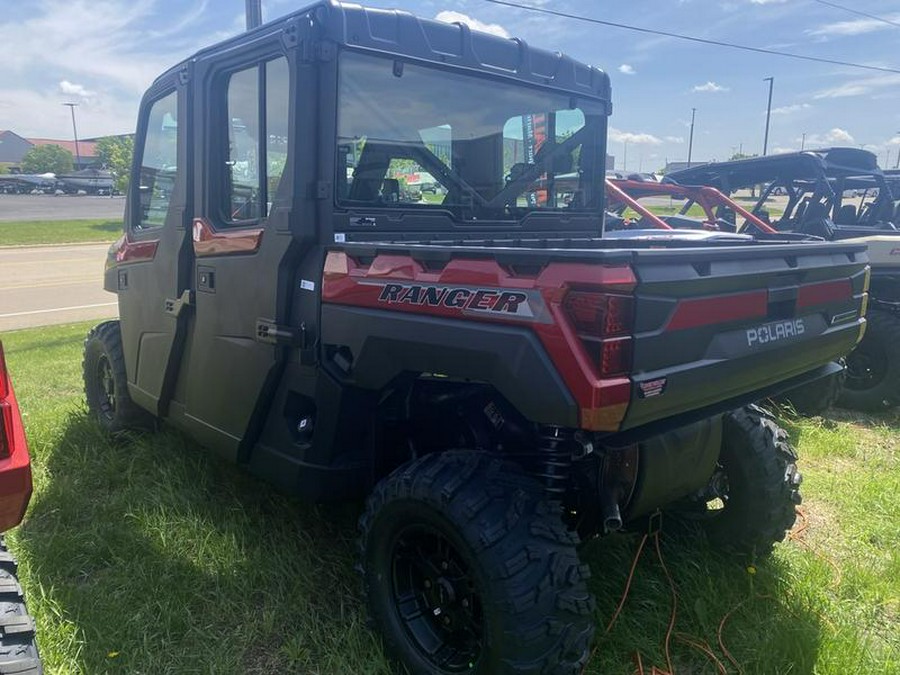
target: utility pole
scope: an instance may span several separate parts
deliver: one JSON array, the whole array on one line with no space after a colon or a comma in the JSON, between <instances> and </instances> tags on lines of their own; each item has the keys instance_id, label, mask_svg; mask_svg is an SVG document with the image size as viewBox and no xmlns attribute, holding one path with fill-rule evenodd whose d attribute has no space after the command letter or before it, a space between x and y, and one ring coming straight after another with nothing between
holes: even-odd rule
<instances>
[{"instance_id":1,"label":"utility pole","mask_svg":"<svg viewBox=\"0 0 900 675\"><path fill-rule=\"evenodd\" d=\"M696 108L692 108L692 114L691 119L689 140L688 159L687 158L688 168L691 168L693 138L694 134L694 129Z\"/></svg>"},{"instance_id":2,"label":"utility pole","mask_svg":"<svg viewBox=\"0 0 900 675\"><path fill-rule=\"evenodd\" d=\"M623 143L624 148L623 153L623 172L627 172L627 141L626 139Z\"/></svg>"},{"instance_id":3,"label":"utility pole","mask_svg":"<svg viewBox=\"0 0 900 675\"><path fill-rule=\"evenodd\" d=\"M801 146L800 150L803 151L805 148L805 139L807 135L806 132L802 132L801 142Z\"/></svg>"},{"instance_id":4,"label":"utility pole","mask_svg":"<svg viewBox=\"0 0 900 675\"><path fill-rule=\"evenodd\" d=\"M76 156L75 171L79 170L80 164L80 156L77 132L75 113L75 108L79 104L75 103L63 103L64 106L68 106L70 108L73 127L73 132Z\"/></svg>"},{"instance_id":5,"label":"utility pole","mask_svg":"<svg viewBox=\"0 0 900 675\"><path fill-rule=\"evenodd\" d=\"M763 156L766 156L769 132L771 109L773 89L774 77L769 77L762 80L770 82L769 83L768 102L767 109L764 141L763 152Z\"/></svg>"},{"instance_id":6,"label":"utility pole","mask_svg":"<svg viewBox=\"0 0 900 675\"><path fill-rule=\"evenodd\" d=\"M261 25L262 21L261 0L245 0L246 29L249 31Z\"/></svg>"},{"instance_id":7,"label":"utility pole","mask_svg":"<svg viewBox=\"0 0 900 675\"><path fill-rule=\"evenodd\" d=\"M894 168L896 169L900 169L900 146L898 146L898 155L896 163ZM900 135L900 131L897 132L897 134Z\"/></svg>"}]
</instances>

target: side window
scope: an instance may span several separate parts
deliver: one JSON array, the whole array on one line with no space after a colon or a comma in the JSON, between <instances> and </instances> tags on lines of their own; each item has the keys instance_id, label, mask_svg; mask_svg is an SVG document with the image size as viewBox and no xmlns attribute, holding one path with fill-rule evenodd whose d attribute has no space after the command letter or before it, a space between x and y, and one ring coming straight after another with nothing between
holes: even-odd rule
<instances>
[{"instance_id":1,"label":"side window","mask_svg":"<svg viewBox=\"0 0 900 675\"><path fill-rule=\"evenodd\" d=\"M260 192L259 133L259 79L257 66L233 74L229 77L227 99L228 141L228 153L226 164L229 169L229 221L253 221L259 219Z\"/></svg>"},{"instance_id":2,"label":"side window","mask_svg":"<svg viewBox=\"0 0 900 675\"><path fill-rule=\"evenodd\" d=\"M227 80L226 110L228 150L226 157L226 221L236 225L257 222L268 214L287 161L288 137L289 77L287 59L281 57L231 74Z\"/></svg>"},{"instance_id":3,"label":"side window","mask_svg":"<svg viewBox=\"0 0 900 675\"><path fill-rule=\"evenodd\" d=\"M164 225L177 174L178 118L177 93L174 91L153 103L150 109L141 155L142 159L139 174L139 186L140 218L134 229L141 230L155 229Z\"/></svg>"},{"instance_id":4,"label":"side window","mask_svg":"<svg viewBox=\"0 0 900 675\"><path fill-rule=\"evenodd\" d=\"M270 209L286 164L288 148L289 100L289 67L284 57L265 63L265 84L266 88L265 117L266 121L267 195L268 199L267 214Z\"/></svg>"}]
</instances>

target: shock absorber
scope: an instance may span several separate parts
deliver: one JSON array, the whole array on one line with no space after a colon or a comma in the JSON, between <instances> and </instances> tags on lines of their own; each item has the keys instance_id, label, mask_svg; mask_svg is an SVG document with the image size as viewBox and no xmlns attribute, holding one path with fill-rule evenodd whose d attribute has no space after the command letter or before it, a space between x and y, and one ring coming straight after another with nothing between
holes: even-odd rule
<instances>
[{"instance_id":1,"label":"shock absorber","mask_svg":"<svg viewBox=\"0 0 900 675\"><path fill-rule=\"evenodd\" d=\"M551 496L561 498L570 489L570 479L573 456L583 451L581 445L575 438L575 432L564 428L549 426L539 428L536 452L534 459L534 475L543 483L546 490Z\"/></svg>"}]
</instances>

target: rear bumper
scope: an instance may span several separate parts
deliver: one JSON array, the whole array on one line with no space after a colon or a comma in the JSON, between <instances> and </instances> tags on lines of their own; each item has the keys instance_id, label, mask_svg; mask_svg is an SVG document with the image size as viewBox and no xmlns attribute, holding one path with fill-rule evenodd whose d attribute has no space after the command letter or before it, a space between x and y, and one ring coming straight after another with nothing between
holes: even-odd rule
<instances>
[{"instance_id":1,"label":"rear bumper","mask_svg":"<svg viewBox=\"0 0 900 675\"><path fill-rule=\"evenodd\" d=\"M684 421L686 413L698 420L693 411L718 409L725 410L777 394L833 372L830 363L850 352L861 338L865 325L864 318L828 329L823 332L787 345L777 343L770 348L736 358L707 351L709 358L688 364L681 368L643 373L633 379L632 401L624 420L622 431L634 430L669 417ZM661 393L648 397L645 392L655 392L661 389Z\"/></svg>"}]
</instances>

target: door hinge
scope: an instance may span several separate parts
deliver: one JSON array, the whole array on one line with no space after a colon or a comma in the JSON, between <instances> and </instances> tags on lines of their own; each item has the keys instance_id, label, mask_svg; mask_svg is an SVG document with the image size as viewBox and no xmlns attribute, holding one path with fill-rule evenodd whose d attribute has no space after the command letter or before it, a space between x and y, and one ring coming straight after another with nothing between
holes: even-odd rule
<instances>
[{"instance_id":1,"label":"door hinge","mask_svg":"<svg viewBox=\"0 0 900 675\"><path fill-rule=\"evenodd\" d=\"M273 321L266 319L257 319L256 326L256 340L268 344L282 345L294 347L298 347L302 349L306 347L306 328L304 323L299 328L295 327L280 326Z\"/></svg>"},{"instance_id":2,"label":"door hinge","mask_svg":"<svg viewBox=\"0 0 900 675\"><path fill-rule=\"evenodd\" d=\"M179 298L175 299L168 298L164 300L164 312L168 315L177 318L181 315L182 311L193 304L193 292L190 290L185 290Z\"/></svg>"}]
</instances>

